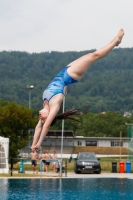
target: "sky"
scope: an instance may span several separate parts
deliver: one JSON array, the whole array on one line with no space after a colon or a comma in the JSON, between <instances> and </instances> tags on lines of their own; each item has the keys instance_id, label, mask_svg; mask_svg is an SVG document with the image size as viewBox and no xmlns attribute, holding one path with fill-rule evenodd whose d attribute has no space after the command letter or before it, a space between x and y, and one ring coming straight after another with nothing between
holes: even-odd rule
<instances>
[{"instance_id":1,"label":"sky","mask_svg":"<svg viewBox=\"0 0 133 200\"><path fill-rule=\"evenodd\" d=\"M103 46L111 40L116 36L119 29L123 28L125 32L123 40L119 47L124 48L129 48L133 47L133 0L0 0L0 51L25 51L31 53L35 53L57 51L63 52L70 51L81 51L101 48Z\"/></svg>"}]
</instances>

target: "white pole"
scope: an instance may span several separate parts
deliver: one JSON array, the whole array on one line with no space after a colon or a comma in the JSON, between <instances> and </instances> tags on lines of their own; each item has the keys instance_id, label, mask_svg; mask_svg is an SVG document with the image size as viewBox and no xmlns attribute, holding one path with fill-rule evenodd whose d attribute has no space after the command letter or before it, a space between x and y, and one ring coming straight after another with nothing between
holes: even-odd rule
<instances>
[{"instance_id":1,"label":"white pole","mask_svg":"<svg viewBox=\"0 0 133 200\"><path fill-rule=\"evenodd\" d=\"M62 133L61 146L61 154L60 167L60 179L62 176L62 160L63 146L63 140L64 126L64 118L62 121ZM64 96L63 103L63 112L64 114L65 102L65 98Z\"/></svg>"},{"instance_id":2,"label":"white pole","mask_svg":"<svg viewBox=\"0 0 133 200\"><path fill-rule=\"evenodd\" d=\"M31 107L31 89L29 87L29 110Z\"/></svg>"},{"instance_id":3,"label":"white pole","mask_svg":"<svg viewBox=\"0 0 133 200\"><path fill-rule=\"evenodd\" d=\"M29 89L29 110L31 107L31 90L35 87L32 85L27 85L27 89Z\"/></svg>"}]
</instances>

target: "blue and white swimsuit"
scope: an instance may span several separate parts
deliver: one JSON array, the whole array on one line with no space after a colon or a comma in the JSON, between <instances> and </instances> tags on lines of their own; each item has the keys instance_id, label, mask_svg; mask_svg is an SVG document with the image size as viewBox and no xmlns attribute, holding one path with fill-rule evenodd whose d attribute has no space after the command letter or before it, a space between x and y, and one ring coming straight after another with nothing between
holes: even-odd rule
<instances>
[{"instance_id":1,"label":"blue and white swimsuit","mask_svg":"<svg viewBox=\"0 0 133 200\"><path fill-rule=\"evenodd\" d=\"M43 101L46 100L49 102L51 98L57 94L62 93L64 95L65 95L64 92L64 87L68 85L73 83L78 82L78 81L69 76L68 72L67 74L67 69L70 67L68 66L66 67L56 75L56 76L45 90L44 89L43 96Z\"/></svg>"}]
</instances>

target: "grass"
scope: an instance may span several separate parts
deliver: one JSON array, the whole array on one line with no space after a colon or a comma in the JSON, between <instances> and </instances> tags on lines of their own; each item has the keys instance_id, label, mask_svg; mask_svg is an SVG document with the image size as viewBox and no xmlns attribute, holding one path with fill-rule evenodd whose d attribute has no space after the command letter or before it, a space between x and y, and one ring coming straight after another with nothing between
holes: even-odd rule
<instances>
[{"instance_id":1,"label":"grass","mask_svg":"<svg viewBox=\"0 0 133 200\"><path fill-rule=\"evenodd\" d=\"M111 174L112 168L112 162L117 162L117 172L119 172L119 162L122 161L126 162L127 161L127 157L120 157L122 158L116 157L105 157L100 159L101 169L102 167L102 172L110 172ZM36 174L26 174L26 171L32 171L32 167L31 164L27 164L26 161L24 165L25 174L21 173L13 173L13 177L39 177L40 175L40 173ZM68 159L64 159L63 161L63 165L65 165L65 161L67 161L66 164L67 162L67 172L74 172L74 161L75 163L74 159L69 163L68 163ZM15 171L19 171L20 165L19 163L15 164L14 163L14 167L13 170ZM12 175L8 174L0 174L0 177L9 177ZM37 170L39 171L40 169L40 165L38 161ZM49 171L51 171L52 173L51 166L52 168L51 162L49 166ZM131 163L131 169L133 173L133 163ZM56 176L58 176L58 172L57 174ZM55 175L53 175L54 178ZM10 166L9 167L10 169ZM126 169L126 166L125 167Z\"/></svg>"}]
</instances>

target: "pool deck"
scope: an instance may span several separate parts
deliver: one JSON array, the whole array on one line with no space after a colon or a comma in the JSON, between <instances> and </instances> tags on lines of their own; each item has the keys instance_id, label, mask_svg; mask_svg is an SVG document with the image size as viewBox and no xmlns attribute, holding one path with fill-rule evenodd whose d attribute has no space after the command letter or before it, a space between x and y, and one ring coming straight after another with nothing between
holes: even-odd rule
<instances>
[{"instance_id":1,"label":"pool deck","mask_svg":"<svg viewBox=\"0 0 133 200\"><path fill-rule=\"evenodd\" d=\"M52 172L51 171L47 173L45 172L38 173L38 176L34 176L34 175L32 171L26 171L26 173L25 173L23 177L21 176L22 177L17 176L19 177L11 176L9 174L9 177L2 177L1 175L0 179L6 178L125 178L133 179L133 173L115 173L103 172L100 174L75 174L74 172L70 172L64 173L63 172L62 177L60 175L60 173L56 173ZM18 172L16 171L14 171L13 174L18 174ZM25 177L25 174L28 175L28 174L31 175L29 177L27 176ZM31 176L32 175L33 175L32 177Z\"/></svg>"}]
</instances>

